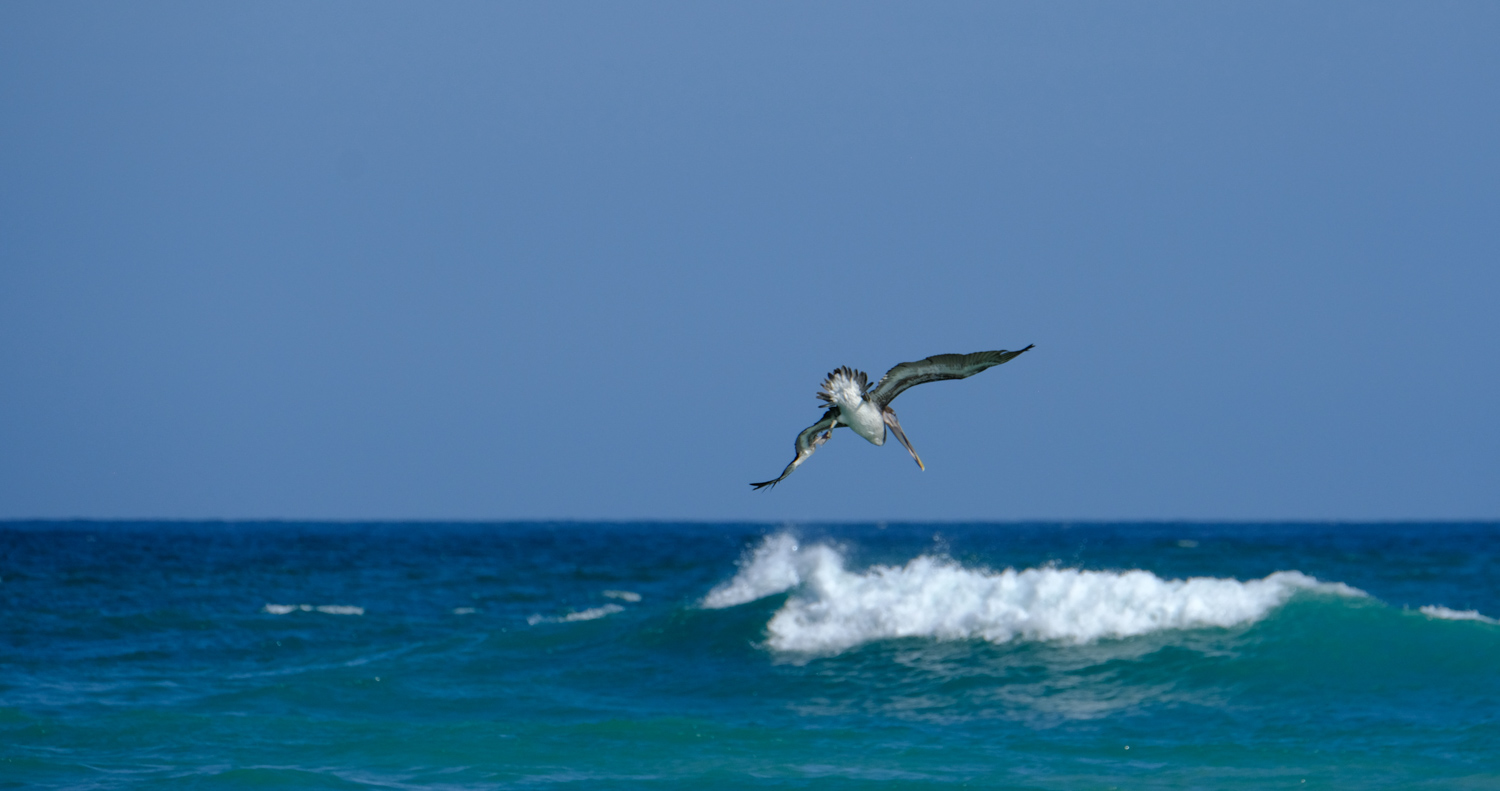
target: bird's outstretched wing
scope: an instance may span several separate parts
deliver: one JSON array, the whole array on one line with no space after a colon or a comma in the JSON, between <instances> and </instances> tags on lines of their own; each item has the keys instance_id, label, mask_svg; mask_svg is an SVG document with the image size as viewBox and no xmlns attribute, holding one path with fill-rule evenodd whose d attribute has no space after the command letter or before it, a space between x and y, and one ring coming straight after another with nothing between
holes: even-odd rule
<instances>
[{"instance_id":1,"label":"bird's outstretched wing","mask_svg":"<svg viewBox=\"0 0 1500 791\"><path fill-rule=\"evenodd\" d=\"M839 413L838 407L832 407L826 411L819 421L800 432L796 440L796 456L776 479L750 484L757 490L766 487L772 487L788 476L815 451L817 447L828 439L823 432L831 432Z\"/></svg>"},{"instance_id":2,"label":"bird's outstretched wing","mask_svg":"<svg viewBox=\"0 0 1500 791\"><path fill-rule=\"evenodd\" d=\"M919 361L902 363L889 370L869 393L868 399L883 408L904 391L916 385L934 381L966 378L989 368L1006 362L1032 348L1034 344L1017 351L998 350L963 354L944 354L932 356Z\"/></svg>"}]
</instances>

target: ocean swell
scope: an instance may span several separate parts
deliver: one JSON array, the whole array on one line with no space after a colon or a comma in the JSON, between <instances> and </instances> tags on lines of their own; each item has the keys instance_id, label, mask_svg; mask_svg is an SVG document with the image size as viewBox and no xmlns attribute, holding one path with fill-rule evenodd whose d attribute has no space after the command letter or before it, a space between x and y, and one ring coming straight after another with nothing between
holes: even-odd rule
<instances>
[{"instance_id":1,"label":"ocean swell","mask_svg":"<svg viewBox=\"0 0 1500 791\"><path fill-rule=\"evenodd\" d=\"M1260 620L1300 590L1360 598L1366 594L1342 583L1325 583L1296 571L1281 571L1256 580L1202 578L1167 580L1143 570L1112 572L1047 567L997 571L967 568L948 558L921 555L902 566L874 566L859 572L847 571L842 553L825 543L804 547L789 533L770 534L741 563L737 575L710 591L700 604L709 609L731 607L790 590L794 592L767 624L768 646L777 651L833 653L875 640L916 636L941 640L980 639L1000 643L1016 640L1079 642L1135 636L1162 630L1236 626Z\"/></svg>"}]
</instances>

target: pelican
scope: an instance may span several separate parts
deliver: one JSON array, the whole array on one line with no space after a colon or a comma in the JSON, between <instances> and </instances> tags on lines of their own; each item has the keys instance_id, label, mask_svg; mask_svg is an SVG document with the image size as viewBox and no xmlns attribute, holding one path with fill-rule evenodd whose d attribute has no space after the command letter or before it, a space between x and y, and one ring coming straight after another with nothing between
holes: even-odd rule
<instances>
[{"instance_id":1,"label":"pelican","mask_svg":"<svg viewBox=\"0 0 1500 791\"><path fill-rule=\"evenodd\" d=\"M908 451L919 467L925 471L925 466L905 435L890 404L899 395L911 387L928 382L965 378L1006 362L1033 348L1034 344L1017 351L986 351L969 354L940 354L918 361L901 363L890 369L872 390L868 386L868 376L863 372L844 366L829 373L816 397L829 405L821 419L798 434L795 442L796 456L776 479L750 484L755 489L774 486L786 478L822 444L830 439L835 428L848 425L857 434L876 446L884 445L887 427Z\"/></svg>"}]
</instances>

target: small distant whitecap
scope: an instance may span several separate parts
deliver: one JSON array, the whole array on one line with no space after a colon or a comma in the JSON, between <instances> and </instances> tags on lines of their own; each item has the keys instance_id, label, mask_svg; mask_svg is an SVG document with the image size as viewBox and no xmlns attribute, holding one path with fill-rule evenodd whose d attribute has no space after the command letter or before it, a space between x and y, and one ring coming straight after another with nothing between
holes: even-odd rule
<instances>
[{"instance_id":1,"label":"small distant whitecap","mask_svg":"<svg viewBox=\"0 0 1500 791\"><path fill-rule=\"evenodd\" d=\"M602 606L569 613L560 617L550 617L534 614L527 619L528 624L533 625L550 622L572 622L593 620L605 617L611 614L623 611L624 607L614 604L607 604Z\"/></svg>"},{"instance_id":2,"label":"small distant whitecap","mask_svg":"<svg viewBox=\"0 0 1500 791\"><path fill-rule=\"evenodd\" d=\"M296 611L315 612L336 615L365 615L365 608L351 605L317 605L303 604L293 605L266 603L262 611L270 614L281 615L288 614Z\"/></svg>"},{"instance_id":3,"label":"small distant whitecap","mask_svg":"<svg viewBox=\"0 0 1500 791\"><path fill-rule=\"evenodd\" d=\"M1476 621L1491 624L1500 624L1500 620L1483 615L1476 610L1468 610L1460 611L1441 606L1428 605L1419 608L1419 612L1428 617L1447 620L1459 620Z\"/></svg>"}]
</instances>

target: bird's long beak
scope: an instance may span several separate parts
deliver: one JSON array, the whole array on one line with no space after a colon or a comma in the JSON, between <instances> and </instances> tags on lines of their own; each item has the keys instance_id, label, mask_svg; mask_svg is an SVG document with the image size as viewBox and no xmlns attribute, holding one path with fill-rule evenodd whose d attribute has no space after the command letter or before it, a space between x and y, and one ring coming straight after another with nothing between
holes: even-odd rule
<instances>
[{"instance_id":1,"label":"bird's long beak","mask_svg":"<svg viewBox=\"0 0 1500 791\"><path fill-rule=\"evenodd\" d=\"M905 435L893 410L888 407L883 411L883 421L891 428L892 432L901 444L906 448L920 468L925 472L925 466L919 456L910 443Z\"/></svg>"}]
</instances>

